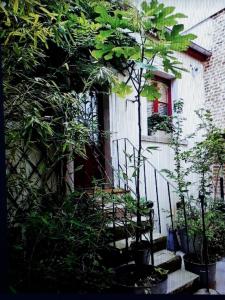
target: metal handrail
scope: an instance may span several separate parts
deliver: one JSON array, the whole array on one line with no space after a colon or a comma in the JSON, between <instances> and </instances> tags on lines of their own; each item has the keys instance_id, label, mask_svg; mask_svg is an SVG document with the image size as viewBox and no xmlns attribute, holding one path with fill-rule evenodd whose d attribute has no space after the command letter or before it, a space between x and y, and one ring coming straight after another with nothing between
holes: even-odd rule
<instances>
[{"instance_id":1,"label":"metal handrail","mask_svg":"<svg viewBox=\"0 0 225 300\"><path fill-rule=\"evenodd\" d=\"M111 167L113 172L119 177L120 176L120 172L116 170L108 160L105 160L105 163L107 163L107 165ZM113 184L113 178L111 179L108 174L107 174L105 170L104 171L102 165L101 168L103 170L104 174L107 178L109 181L109 183ZM98 148L96 147L95 151L99 154L103 156L104 156L103 152ZM125 183L126 185L126 180L123 179L125 178L120 177L120 178L124 185ZM131 192L135 194L135 191L130 187L127 188L131 191ZM100 163L98 159L99 165ZM121 168L120 164L119 167Z\"/></svg>"},{"instance_id":2,"label":"metal handrail","mask_svg":"<svg viewBox=\"0 0 225 300\"><path fill-rule=\"evenodd\" d=\"M179 192L177 188L162 174L163 173L159 171L144 155L141 155L145 160L156 172L158 174L172 187L177 191L175 192ZM138 151L137 147L127 138L121 138L119 139L115 139L111 142L114 142L122 140L127 140L128 143L137 151ZM141 148L144 150L146 149Z\"/></svg>"}]
</instances>

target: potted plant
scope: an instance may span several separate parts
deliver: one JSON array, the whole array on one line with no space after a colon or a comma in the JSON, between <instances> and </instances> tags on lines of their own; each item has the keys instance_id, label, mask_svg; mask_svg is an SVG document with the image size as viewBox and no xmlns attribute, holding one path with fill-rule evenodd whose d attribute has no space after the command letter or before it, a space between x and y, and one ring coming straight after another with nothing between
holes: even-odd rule
<instances>
[{"instance_id":1,"label":"potted plant","mask_svg":"<svg viewBox=\"0 0 225 300\"><path fill-rule=\"evenodd\" d=\"M115 279L114 284L115 288L115 292L123 293L146 294L166 294L167 290L167 275L168 271L160 268L155 268L150 265L142 265L142 266L134 264L128 264L130 265L125 265L115 270Z\"/></svg>"},{"instance_id":2,"label":"potted plant","mask_svg":"<svg viewBox=\"0 0 225 300\"><path fill-rule=\"evenodd\" d=\"M171 146L175 153L175 169L173 173L169 170L164 170L170 179L174 180L177 184L177 190L180 200L177 204L177 210L175 223L175 227L179 234L181 249L185 254L184 259L185 268L190 271L200 275L200 281L202 286L206 286L206 265L208 266L209 284L211 287L215 280L216 262L222 253L224 245L224 213L221 209L221 204L216 203L216 192L212 198L212 186L211 165L216 164L222 166L225 162L224 142L221 138L221 131L213 124L210 112L202 109L196 112L201 121L198 127L198 132L203 129L202 140L194 144L191 149L184 151L181 148L183 133L183 118L181 117L183 101L175 103L175 107L174 128L171 141ZM198 179L197 184L198 190L203 192L207 205L203 211L199 203L199 199L189 194L189 187L191 183L187 179L190 173L198 175ZM203 240L208 242L207 247L203 247ZM203 216L205 224L205 230L203 230ZM188 137L192 138L195 134Z\"/></svg>"},{"instance_id":3,"label":"potted plant","mask_svg":"<svg viewBox=\"0 0 225 300\"><path fill-rule=\"evenodd\" d=\"M206 273L205 264L206 254L208 257L208 263L209 285L211 287L213 287L215 280L216 267L216 263L223 254L224 252L225 228L224 219L225 221L225 214L218 209L218 204L213 200L208 201L204 216L206 229L205 233L207 238L208 245L207 250L207 255L205 252L203 240L203 236L202 221L200 209L196 209L196 214L190 219L188 219L188 232L190 239L189 238L190 243L189 252L185 254L183 258L184 260L185 269L194 273L198 274L200 277L200 282L202 286L206 286Z\"/></svg>"},{"instance_id":4,"label":"potted plant","mask_svg":"<svg viewBox=\"0 0 225 300\"><path fill-rule=\"evenodd\" d=\"M185 238L186 230L186 226L184 216L184 205L186 205L184 201L184 195L188 193L188 188L191 183L188 181L186 179L190 172L184 165L181 161L184 161L188 155L188 151L183 151L182 146L184 140L183 131L183 125L184 119L182 115L183 109L183 99L177 99L174 103L174 115L171 122L172 126L170 141L170 146L174 152L174 170L163 169L162 172L165 172L168 178L176 183L177 187L176 192L180 200L177 204L177 212L175 216L171 216L171 224L168 228L167 243L167 249L174 251L182 249L183 245L184 245L183 241L186 241L186 236ZM181 220L184 221L181 228ZM181 238L179 243L178 238Z\"/></svg>"},{"instance_id":5,"label":"potted plant","mask_svg":"<svg viewBox=\"0 0 225 300\"><path fill-rule=\"evenodd\" d=\"M189 204L190 212L191 212L188 217L188 232L193 242L193 253L189 252L184 257L185 268L194 272L200 275L201 285L206 286L206 267L208 263L209 286L212 286L215 280L216 262L221 253L221 247L224 236L224 212L218 208L222 206L217 203L217 194L212 190L213 180L211 172L211 166L214 164L223 165L225 162L225 151L224 142L221 138L221 132L213 123L212 117L210 111L202 109L196 112L201 121L198 127L198 131L203 130L202 139L198 142L189 150L188 161L191 165L190 169L193 173L197 174L199 179L198 182L199 190L204 196L204 203L201 203L201 208L198 199L195 199L193 205ZM203 248L203 240L205 245ZM196 240L198 241L196 246Z\"/></svg>"},{"instance_id":6,"label":"potted plant","mask_svg":"<svg viewBox=\"0 0 225 300\"><path fill-rule=\"evenodd\" d=\"M178 51L182 51L186 50L191 41L195 36L191 34L181 35L183 25L178 25L177 14L173 14L175 8L168 8L161 4L156 0L149 3L146 1L141 2L140 9L130 7L127 9L112 11L108 11L106 7L98 5L95 10L98 15L96 19L101 29L96 37L94 50L91 52L93 57L105 65L110 66L113 61L120 59L121 69L121 73L116 76L114 70L108 78L113 92L117 94L120 98L125 98L130 95L133 95L132 99L126 99L137 105L137 153L135 169L135 197L136 205L135 210L136 218L136 223L135 242L132 247L135 253L142 256L143 260L136 259L136 262L146 263L148 259L148 251L146 251L146 244L141 239L142 232L141 205L141 192L140 181L142 158L142 116L141 109L143 97L148 101L153 101L161 96L159 90L152 82L153 73L157 68L154 63L156 57L162 58L163 67L166 71L170 70L176 77L180 77L182 68L175 67L179 63L176 58L170 55L174 50ZM168 14L170 18L165 18L162 26L154 25L156 24L160 14L167 16ZM165 26L171 26L171 20L174 25L171 30L171 34L165 31ZM162 47L155 43L156 40L162 43ZM128 36L121 35L123 32ZM153 18L156 22L152 22Z\"/></svg>"},{"instance_id":7,"label":"potted plant","mask_svg":"<svg viewBox=\"0 0 225 300\"><path fill-rule=\"evenodd\" d=\"M137 266L138 265L149 265L150 261L150 257L153 256L153 242L152 238L148 239L142 240L142 235L140 235L139 239L131 243L130 248L133 255L133 258ZM153 234L153 225L154 227L153 218L153 202L148 202L142 201L142 202L140 206L140 212L141 216L146 216L148 219L148 224L143 225L143 223L141 223L138 229L140 232L144 232L147 227L150 232L150 236L151 238ZM135 228L139 225L135 224ZM153 258L151 258L152 262Z\"/></svg>"},{"instance_id":8,"label":"potted plant","mask_svg":"<svg viewBox=\"0 0 225 300\"><path fill-rule=\"evenodd\" d=\"M161 131L165 131L167 133L171 133L173 130L172 118L165 115L161 115L157 113L155 113L148 117L147 123L148 121L148 135L152 135L153 134L159 130Z\"/></svg>"}]
</instances>

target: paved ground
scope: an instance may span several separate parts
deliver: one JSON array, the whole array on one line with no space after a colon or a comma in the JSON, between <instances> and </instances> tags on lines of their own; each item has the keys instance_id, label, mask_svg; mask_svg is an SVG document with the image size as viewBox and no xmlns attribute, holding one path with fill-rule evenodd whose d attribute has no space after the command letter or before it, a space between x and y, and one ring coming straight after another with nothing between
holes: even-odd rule
<instances>
[{"instance_id":1,"label":"paved ground","mask_svg":"<svg viewBox=\"0 0 225 300\"><path fill-rule=\"evenodd\" d=\"M221 261L217 262L216 271L216 284L215 289L221 294L225 295L225 259L224 257Z\"/></svg>"},{"instance_id":2,"label":"paved ground","mask_svg":"<svg viewBox=\"0 0 225 300\"><path fill-rule=\"evenodd\" d=\"M214 288L219 294L225 295L225 259L224 257L221 261L217 262L216 269L216 284ZM176 253L182 256L185 254L180 251L179 251ZM184 269L183 259L182 262L182 269Z\"/></svg>"}]
</instances>

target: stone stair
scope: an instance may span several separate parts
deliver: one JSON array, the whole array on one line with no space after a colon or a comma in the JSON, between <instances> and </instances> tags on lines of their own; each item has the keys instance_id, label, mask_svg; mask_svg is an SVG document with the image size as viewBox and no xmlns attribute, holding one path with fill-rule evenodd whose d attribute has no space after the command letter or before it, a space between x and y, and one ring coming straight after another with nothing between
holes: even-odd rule
<instances>
[{"instance_id":1,"label":"stone stair","mask_svg":"<svg viewBox=\"0 0 225 300\"><path fill-rule=\"evenodd\" d=\"M199 289L199 276L184 269L184 265L182 261L182 256L166 249L167 237L153 231L153 241L154 263L155 267L159 267L168 270L167 286L167 290L166 294L193 294ZM116 251L109 253L108 262L112 263L111 267L117 267L124 264L134 263L131 253L130 245L136 238L129 237L126 243L126 232L124 227L124 223L120 219L123 214L123 207L117 204L118 214L118 221L114 224L108 224L108 229L112 234L114 240L108 244ZM144 230L142 233L142 240L149 240L149 226L147 218L141 217ZM128 190L118 189L108 189L106 192L119 195L130 192ZM108 211L112 211L112 203L105 203L104 208ZM135 231L126 224L127 228L132 235L134 236ZM130 218L135 222L135 216ZM93 191L89 191L89 193L93 193ZM151 265L151 257L149 262ZM99 200L101 203L101 198Z\"/></svg>"},{"instance_id":2,"label":"stone stair","mask_svg":"<svg viewBox=\"0 0 225 300\"><path fill-rule=\"evenodd\" d=\"M167 294L192 294L196 291L197 291L199 287L198 282L199 284L199 276L183 269L178 269L168 275L167 284Z\"/></svg>"},{"instance_id":3,"label":"stone stair","mask_svg":"<svg viewBox=\"0 0 225 300\"><path fill-rule=\"evenodd\" d=\"M155 267L159 267L169 271L167 282L167 294L192 294L198 290L199 286L199 276L195 274L185 270L182 261L182 257L180 254L172 252L166 249L166 238L167 237L155 232L153 233L154 255L154 261ZM126 244L126 239L122 239L115 242L115 246L121 253L125 250ZM130 243L135 240L129 237L128 242L128 246L130 246ZM142 235L142 239L147 239L146 235ZM124 263L134 263L131 258L130 261ZM110 244L113 246L113 243ZM150 261L151 264L151 258Z\"/></svg>"}]
</instances>

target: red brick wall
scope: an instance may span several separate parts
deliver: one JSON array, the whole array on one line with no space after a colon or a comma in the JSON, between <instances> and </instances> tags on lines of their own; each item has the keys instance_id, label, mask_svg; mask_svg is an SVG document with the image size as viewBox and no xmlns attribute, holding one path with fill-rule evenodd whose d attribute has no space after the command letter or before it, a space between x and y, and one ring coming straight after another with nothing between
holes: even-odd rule
<instances>
[{"instance_id":1,"label":"red brick wall","mask_svg":"<svg viewBox=\"0 0 225 300\"><path fill-rule=\"evenodd\" d=\"M221 168L219 168L219 165L215 165L212 167L212 171L213 187L213 192L214 196L219 197L221 196L220 182L220 178L223 178L223 189L225 192L225 165Z\"/></svg>"},{"instance_id":2,"label":"red brick wall","mask_svg":"<svg viewBox=\"0 0 225 300\"><path fill-rule=\"evenodd\" d=\"M217 126L225 129L225 9L223 11L217 14L212 17L214 21L213 42L212 49L212 55L209 60L205 64L205 73L204 75L205 87L206 107L211 110L214 119Z\"/></svg>"},{"instance_id":3,"label":"red brick wall","mask_svg":"<svg viewBox=\"0 0 225 300\"><path fill-rule=\"evenodd\" d=\"M225 128L225 9L212 17L214 22L213 40L212 49L212 55L209 59L204 65L205 73L204 71L205 94L206 104L206 108L210 110L213 116L216 125L221 128ZM213 188L213 192L216 192L216 196L220 196L220 183L219 179L221 177L223 177L225 183L225 166L220 170L219 178L218 177L217 179L219 166L215 165L212 168ZM215 186L217 181L217 187ZM225 184L224 185L224 191L225 189Z\"/></svg>"}]
</instances>

